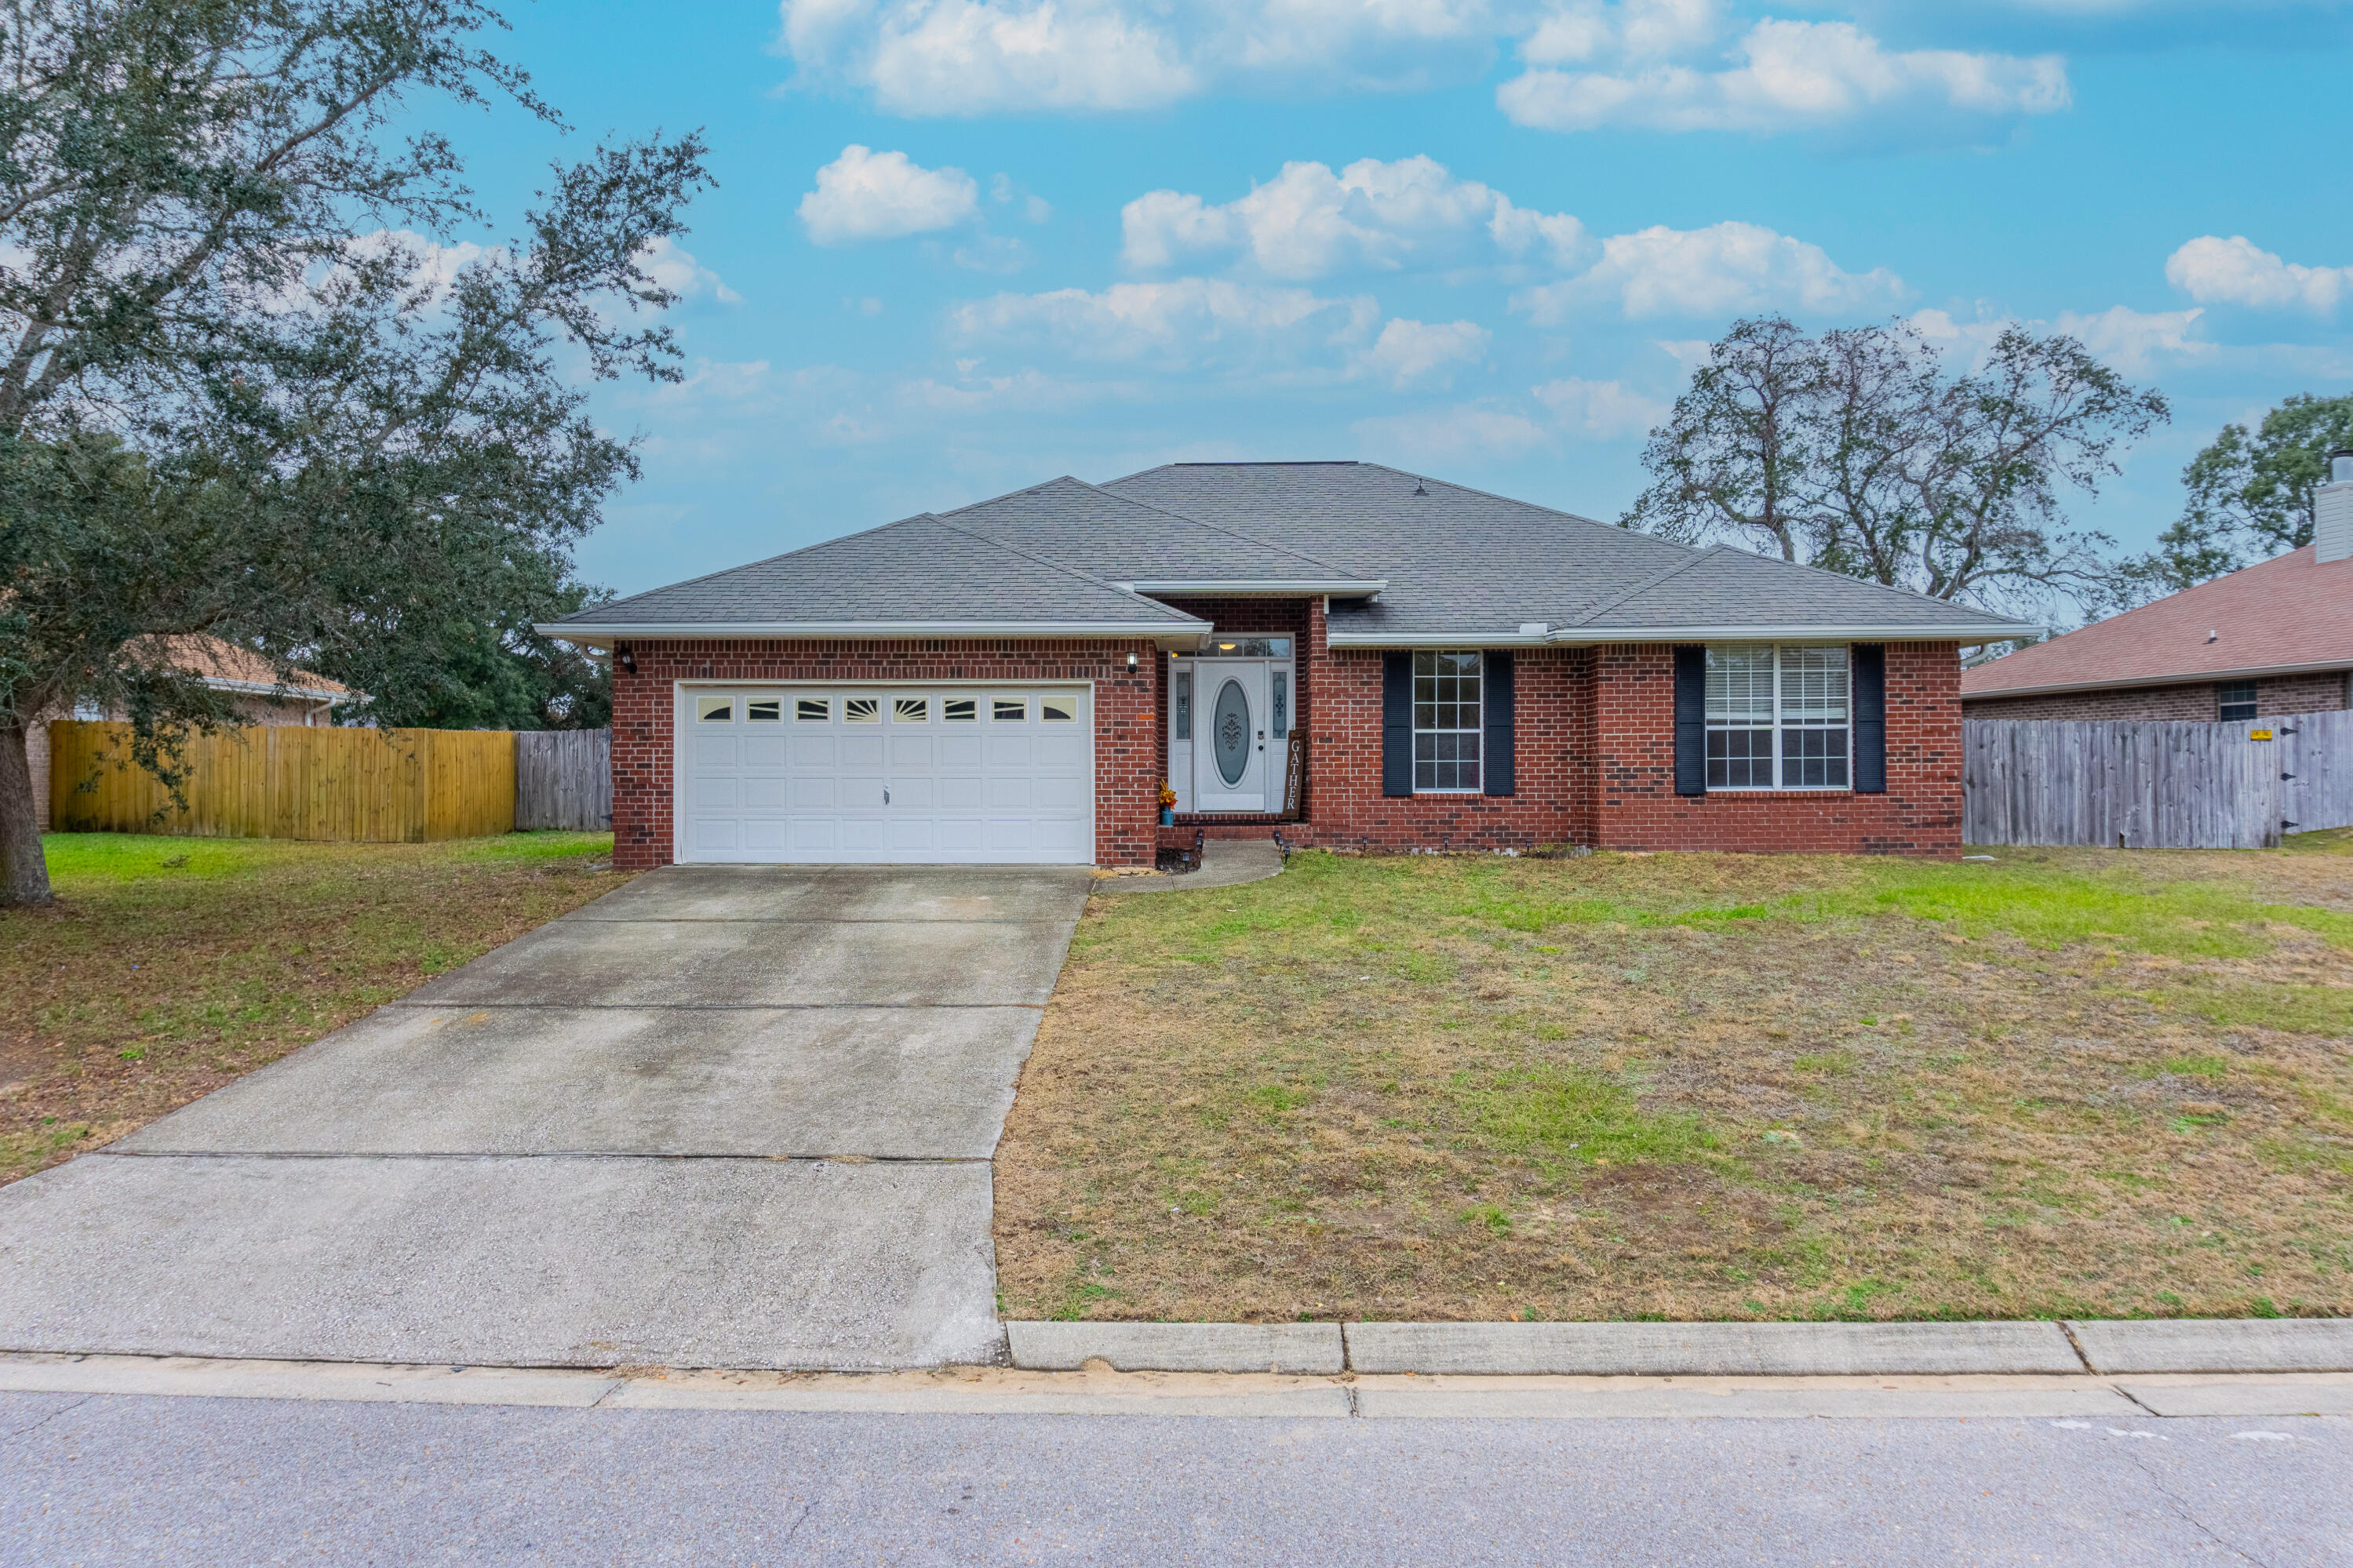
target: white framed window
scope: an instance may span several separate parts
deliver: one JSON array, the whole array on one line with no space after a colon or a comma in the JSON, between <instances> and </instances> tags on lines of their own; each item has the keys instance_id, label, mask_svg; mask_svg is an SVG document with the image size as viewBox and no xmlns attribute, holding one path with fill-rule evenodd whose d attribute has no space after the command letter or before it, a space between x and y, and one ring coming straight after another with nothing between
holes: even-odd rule
<instances>
[{"instance_id":1,"label":"white framed window","mask_svg":"<svg viewBox=\"0 0 2353 1568\"><path fill-rule=\"evenodd\" d=\"M1039 700L1039 714L1041 721L1073 721L1077 719L1078 706L1074 698L1044 697Z\"/></svg>"},{"instance_id":2,"label":"white framed window","mask_svg":"<svg viewBox=\"0 0 2353 1568\"><path fill-rule=\"evenodd\" d=\"M734 699L723 697L701 697L696 700L696 718L698 722L729 724L733 722Z\"/></svg>"},{"instance_id":3,"label":"white framed window","mask_svg":"<svg viewBox=\"0 0 2353 1568\"><path fill-rule=\"evenodd\" d=\"M943 716L944 721L950 722L975 722L977 719L977 703L976 699L966 698L959 699L953 698L943 700Z\"/></svg>"},{"instance_id":4,"label":"white framed window","mask_svg":"<svg viewBox=\"0 0 2353 1568\"><path fill-rule=\"evenodd\" d=\"M782 699L750 699L745 703L745 718L748 722L779 722L782 717Z\"/></svg>"},{"instance_id":5,"label":"white framed window","mask_svg":"<svg viewBox=\"0 0 2353 1568\"><path fill-rule=\"evenodd\" d=\"M1846 789L1852 786L1852 678L1845 647L1732 644L1709 646L1706 650L1705 713L1709 789Z\"/></svg>"},{"instance_id":6,"label":"white framed window","mask_svg":"<svg viewBox=\"0 0 2353 1568\"><path fill-rule=\"evenodd\" d=\"M1026 722L1028 715L1027 699L999 697L992 700L992 721Z\"/></svg>"},{"instance_id":7,"label":"white framed window","mask_svg":"<svg viewBox=\"0 0 2353 1568\"><path fill-rule=\"evenodd\" d=\"M929 700L923 698L902 698L893 700L893 721L902 723L928 722Z\"/></svg>"},{"instance_id":8,"label":"white framed window","mask_svg":"<svg viewBox=\"0 0 2353 1568\"><path fill-rule=\"evenodd\" d=\"M1414 787L1417 793L1475 793L1481 788L1482 691L1483 672L1480 652L1424 651L1414 654Z\"/></svg>"},{"instance_id":9,"label":"white framed window","mask_svg":"<svg viewBox=\"0 0 2353 1568\"><path fill-rule=\"evenodd\" d=\"M831 712L830 700L826 698L800 698L796 700L796 721L809 722L829 722Z\"/></svg>"},{"instance_id":10,"label":"white framed window","mask_svg":"<svg viewBox=\"0 0 2353 1568\"><path fill-rule=\"evenodd\" d=\"M852 697L844 699L843 709L844 722L853 724L881 722L881 699L870 697Z\"/></svg>"}]
</instances>

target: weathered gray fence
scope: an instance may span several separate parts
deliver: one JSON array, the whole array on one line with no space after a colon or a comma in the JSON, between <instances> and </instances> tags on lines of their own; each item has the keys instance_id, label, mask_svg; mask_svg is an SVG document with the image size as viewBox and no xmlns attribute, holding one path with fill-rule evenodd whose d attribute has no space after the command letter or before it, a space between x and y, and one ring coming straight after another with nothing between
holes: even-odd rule
<instances>
[{"instance_id":1,"label":"weathered gray fence","mask_svg":"<svg viewBox=\"0 0 2353 1568\"><path fill-rule=\"evenodd\" d=\"M610 730L561 731L523 731L515 733L515 827L519 830L546 828L598 831L610 828L612 807Z\"/></svg>"},{"instance_id":2,"label":"weathered gray fence","mask_svg":"<svg viewBox=\"0 0 2353 1568\"><path fill-rule=\"evenodd\" d=\"M2252 722L1968 721L1963 725L1964 836L1968 844L2236 848L2275 847L2284 832L2353 826L2353 711L2258 719ZM2257 742L2253 733L2265 730L2274 738Z\"/></svg>"}]
</instances>

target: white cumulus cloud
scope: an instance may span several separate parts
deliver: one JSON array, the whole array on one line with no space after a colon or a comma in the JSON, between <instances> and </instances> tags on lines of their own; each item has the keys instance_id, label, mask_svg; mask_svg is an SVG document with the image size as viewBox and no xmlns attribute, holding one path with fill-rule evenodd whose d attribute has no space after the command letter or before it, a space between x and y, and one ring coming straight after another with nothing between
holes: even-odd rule
<instances>
[{"instance_id":1,"label":"white cumulus cloud","mask_svg":"<svg viewBox=\"0 0 2353 1568\"><path fill-rule=\"evenodd\" d=\"M1581 276L1525 290L1512 301L1539 325L1558 325L1582 305L1616 303L1627 318L1721 317L1774 308L1817 315L1849 314L1890 307L1907 292L1901 279L1883 267L1860 275L1841 269L1821 247L1750 223L1726 222L1692 231L1658 226L1604 239L1599 263Z\"/></svg>"},{"instance_id":2,"label":"white cumulus cloud","mask_svg":"<svg viewBox=\"0 0 2353 1568\"><path fill-rule=\"evenodd\" d=\"M2120 305L2094 314L2063 311L2055 321L2057 331L2080 340L2094 355L2122 370L2137 373L2146 368L2152 355L2159 353L2193 357L2212 353L2214 345L2193 337L2194 327L2205 311L2201 309L2159 312L2143 312Z\"/></svg>"},{"instance_id":3,"label":"white cumulus cloud","mask_svg":"<svg viewBox=\"0 0 2353 1568\"><path fill-rule=\"evenodd\" d=\"M1515 458L1551 445L1554 438L1542 424L1522 413L1489 405L1473 405L1360 419L1353 427L1363 449L1386 460L1431 461Z\"/></svg>"},{"instance_id":4,"label":"white cumulus cloud","mask_svg":"<svg viewBox=\"0 0 2353 1568\"><path fill-rule=\"evenodd\" d=\"M1522 49L1532 68L1497 89L1497 104L1515 124L1571 132L1620 125L1667 132L1736 131L1760 133L1825 128L1875 115L2007 117L2058 111L2072 102L2064 62L2056 56L2023 57L1941 49L1893 51L1849 22L1759 20L1732 47L1730 61L1706 58L1708 6L1651 7L1673 13L1647 33L1601 7L1574 7L1540 26Z\"/></svg>"},{"instance_id":5,"label":"white cumulus cloud","mask_svg":"<svg viewBox=\"0 0 2353 1568\"><path fill-rule=\"evenodd\" d=\"M1390 162L1367 157L1335 172L1320 162L1287 163L1275 178L1229 203L1211 205L1197 195L1164 190L1148 193L1123 208L1123 258L1130 268L1150 271L1208 258L1237 256L1263 276L1307 281L1347 270L1397 270L1528 258L1565 268L1582 258L1590 244L1578 219L1515 206L1504 195L1477 181L1459 179L1433 159L1419 155Z\"/></svg>"},{"instance_id":6,"label":"white cumulus cloud","mask_svg":"<svg viewBox=\"0 0 2353 1568\"><path fill-rule=\"evenodd\" d=\"M1370 343L1379 311L1371 297L1330 298L1304 289L1250 285L1224 279L1186 278L1162 282L1119 283L1096 292L1074 288L1029 295L1007 293L957 306L948 313L949 338L971 345L996 343L1054 353L1074 360L1144 364L1167 371L1292 366L1354 355Z\"/></svg>"},{"instance_id":7,"label":"white cumulus cloud","mask_svg":"<svg viewBox=\"0 0 2353 1568\"><path fill-rule=\"evenodd\" d=\"M1387 380L1398 391L1457 366L1477 364L1484 356L1493 333L1468 320L1433 325L1400 317L1387 321L1377 340L1362 357L1366 368Z\"/></svg>"},{"instance_id":8,"label":"white cumulus cloud","mask_svg":"<svg viewBox=\"0 0 2353 1568\"><path fill-rule=\"evenodd\" d=\"M641 247L638 256L639 266L658 283L687 302L708 301L730 305L743 302L740 295L727 286L716 272L700 263L695 257L668 237L659 237Z\"/></svg>"},{"instance_id":9,"label":"white cumulus cloud","mask_svg":"<svg viewBox=\"0 0 2353 1568\"><path fill-rule=\"evenodd\" d=\"M877 153L855 142L845 147L838 159L817 171L816 188L805 195L797 211L815 243L830 246L863 240L894 238L955 227L971 220L978 210L978 188L972 177L958 168L923 169L902 152Z\"/></svg>"},{"instance_id":10,"label":"white cumulus cloud","mask_svg":"<svg viewBox=\"0 0 2353 1568\"><path fill-rule=\"evenodd\" d=\"M1599 381L1565 377L1532 388L1532 395L1565 426L1589 438L1607 440L1643 435L1668 416L1671 405L1631 390L1617 380Z\"/></svg>"},{"instance_id":11,"label":"white cumulus cloud","mask_svg":"<svg viewBox=\"0 0 2353 1568\"><path fill-rule=\"evenodd\" d=\"M1415 90L1479 79L1501 49L1515 48L1529 68L1498 91L1503 110L1519 123L1567 131L1610 123L1665 130L1816 128L1869 113L2010 117L2064 109L2070 97L2061 59L1952 49L1890 49L1850 22L1765 20L1745 26L1721 0L780 0L781 43L803 81L866 90L883 110L907 117L1151 110L1217 91Z\"/></svg>"},{"instance_id":12,"label":"white cumulus cloud","mask_svg":"<svg viewBox=\"0 0 2353 1568\"><path fill-rule=\"evenodd\" d=\"M2280 256L2263 250L2242 235L2227 238L2206 235L2185 243L2169 257L2165 270L2168 280L2201 304L2231 304L2260 309L2298 308L2323 314L2333 311L2342 299L2353 293L2353 267L2315 267L2284 261Z\"/></svg>"}]
</instances>

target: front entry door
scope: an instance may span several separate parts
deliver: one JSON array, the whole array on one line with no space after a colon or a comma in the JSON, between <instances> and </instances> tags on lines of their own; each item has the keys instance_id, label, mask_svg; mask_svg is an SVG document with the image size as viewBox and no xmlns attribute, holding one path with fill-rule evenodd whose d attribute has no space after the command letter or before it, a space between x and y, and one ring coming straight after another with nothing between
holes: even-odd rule
<instances>
[{"instance_id":1,"label":"front entry door","mask_svg":"<svg viewBox=\"0 0 2353 1568\"><path fill-rule=\"evenodd\" d=\"M1265 661L1201 659L1195 665L1195 809L1205 812L1261 812L1268 809L1269 771L1267 742L1269 666Z\"/></svg>"}]
</instances>

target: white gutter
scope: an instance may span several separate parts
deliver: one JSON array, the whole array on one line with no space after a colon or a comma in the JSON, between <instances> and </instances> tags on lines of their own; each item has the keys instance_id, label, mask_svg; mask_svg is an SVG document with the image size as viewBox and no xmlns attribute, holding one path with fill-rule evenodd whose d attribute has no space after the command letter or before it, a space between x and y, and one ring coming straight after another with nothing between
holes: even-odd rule
<instances>
[{"instance_id":1,"label":"white gutter","mask_svg":"<svg viewBox=\"0 0 2353 1568\"><path fill-rule=\"evenodd\" d=\"M2042 633L2046 628L2022 626L2004 630L1979 625L1961 627L1910 626L1769 626L1562 628L1539 636L1475 631L1443 633L1383 633L1330 632L1328 641L1335 647L1568 647L1747 640L1947 641L1980 644Z\"/></svg>"},{"instance_id":2,"label":"white gutter","mask_svg":"<svg viewBox=\"0 0 2353 1568\"><path fill-rule=\"evenodd\" d=\"M1388 590L1389 580L1140 580L1114 582L1112 586L1140 594L1152 595L1280 595L1362 597L1376 595Z\"/></svg>"},{"instance_id":3,"label":"white gutter","mask_svg":"<svg viewBox=\"0 0 2353 1568\"><path fill-rule=\"evenodd\" d=\"M592 647L609 648L615 640L811 639L890 639L908 637L1045 639L1086 639L1149 638L1164 646L1198 642L1211 632L1210 623L1190 619L1177 623L891 621L601 624L572 622L535 624L533 629L542 635Z\"/></svg>"},{"instance_id":4,"label":"white gutter","mask_svg":"<svg viewBox=\"0 0 2353 1568\"><path fill-rule=\"evenodd\" d=\"M2353 654L2317 662L2220 669L2198 673L2116 677L2095 680L1969 690L1962 692L1964 701L2095 690L2179 686L2267 677L2341 671L2353 668Z\"/></svg>"},{"instance_id":5,"label":"white gutter","mask_svg":"<svg viewBox=\"0 0 2353 1568\"><path fill-rule=\"evenodd\" d=\"M203 677L203 683L210 689L235 693L278 697L286 700L328 705L357 700L358 693L328 692L313 688L237 680L225 678Z\"/></svg>"}]
</instances>

